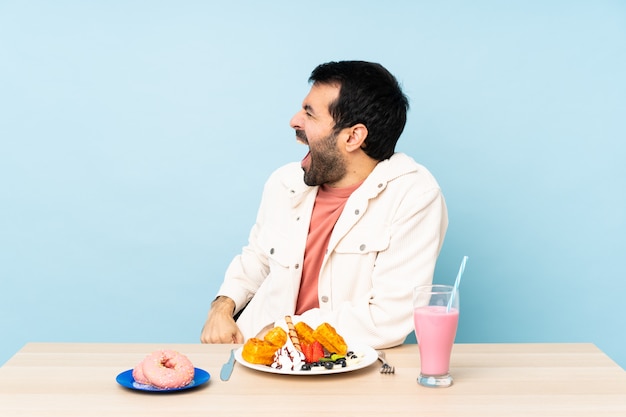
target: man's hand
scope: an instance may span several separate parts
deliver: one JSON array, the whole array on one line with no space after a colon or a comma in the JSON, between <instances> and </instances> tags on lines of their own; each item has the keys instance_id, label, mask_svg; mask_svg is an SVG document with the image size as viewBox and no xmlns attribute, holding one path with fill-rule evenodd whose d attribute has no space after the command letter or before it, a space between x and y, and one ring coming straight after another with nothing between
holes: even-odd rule
<instances>
[{"instance_id":1,"label":"man's hand","mask_svg":"<svg viewBox=\"0 0 626 417\"><path fill-rule=\"evenodd\" d=\"M235 304L233 300L224 296L220 296L213 301L201 334L201 343L244 343L244 338L236 323L233 318L233 313L235 308Z\"/></svg>"}]
</instances>

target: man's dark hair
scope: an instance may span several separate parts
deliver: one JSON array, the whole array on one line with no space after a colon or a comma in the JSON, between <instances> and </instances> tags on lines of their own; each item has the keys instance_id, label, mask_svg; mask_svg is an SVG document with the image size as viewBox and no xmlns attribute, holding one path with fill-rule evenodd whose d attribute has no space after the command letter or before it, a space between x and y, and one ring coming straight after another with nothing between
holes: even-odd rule
<instances>
[{"instance_id":1,"label":"man's dark hair","mask_svg":"<svg viewBox=\"0 0 626 417\"><path fill-rule=\"evenodd\" d=\"M335 132L362 122L367 128L368 135L362 147L365 153L372 158L380 161L389 158L395 151L395 147L406 123L406 114L409 108L408 99L403 93L395 77L380 64L361 61L341 61L322 64L313 70L308 82L326 84L338 84L340 88L338 99L329 105L329 111L335 122Z\"/></svg>"}]
</instances>

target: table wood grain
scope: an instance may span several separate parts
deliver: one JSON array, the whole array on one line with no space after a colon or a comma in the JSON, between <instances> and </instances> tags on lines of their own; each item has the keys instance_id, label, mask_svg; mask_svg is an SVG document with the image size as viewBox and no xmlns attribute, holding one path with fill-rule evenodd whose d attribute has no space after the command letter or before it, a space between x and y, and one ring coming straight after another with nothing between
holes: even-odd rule
<instances>
[{"instance_id":1,"label":"table wood grain","mask_svg":"<svg viewBox=\"0 0 626 417\"><path fill-rule=\"evenodd\" d=\"M28 343L0 369L0 416L211 416L326 416L498 416L626 416L626 372L593 344L456 344L453 349L451 371L455 381L453 387L436 389L421 387L415 382L419 372L419 354L417 345L409 344L387 350L387 360L397 368L394 375L379 374L379 362L364 369L340 374L307 376L278 375L256 371L236 364L230 381L219 380L219 372L233 345L172 344L56 343ZM132 368L150 352L164 348L175 349L187 355L196 366L210 373L210 382L200 387L174 393L149 393L131 390L118 385L115 378L121 372Z\"/></svg>"}]
</instances>

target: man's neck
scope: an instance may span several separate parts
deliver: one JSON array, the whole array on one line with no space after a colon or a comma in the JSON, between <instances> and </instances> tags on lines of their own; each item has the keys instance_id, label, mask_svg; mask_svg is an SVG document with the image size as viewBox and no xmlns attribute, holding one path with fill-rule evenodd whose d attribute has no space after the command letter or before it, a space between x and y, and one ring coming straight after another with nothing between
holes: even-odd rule
<instances>
[{"instance_id":1,"label":"man's neck","mask_svg":"<svg viewBox=\"0 0 626 417\"><path fill-rule=\"evenodd\" d=\"M371 158L364 153L353 157L347 167L345 175L338 181L331 184L326 184L330 187L337 188L349 187L363 182L375 168L379 161Z\"/></svg>"}]
</instances>

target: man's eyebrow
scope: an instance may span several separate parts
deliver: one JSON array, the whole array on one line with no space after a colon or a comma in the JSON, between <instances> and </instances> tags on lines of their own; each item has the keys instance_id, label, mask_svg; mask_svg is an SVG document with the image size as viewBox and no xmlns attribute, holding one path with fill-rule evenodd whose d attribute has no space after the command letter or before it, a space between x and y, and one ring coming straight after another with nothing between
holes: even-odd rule
<instances>
[{"instance_id":1,"label":"man's eyebrow","mask_svg":"<svg viewBox=\"0 0 626 417\"><path fill-rule=\"evenodd\" d=\"M315 113L315 112L311 105L307 104L303 105L303 107L305 111L314 115Z\"/></svg>"}]
</instances>

